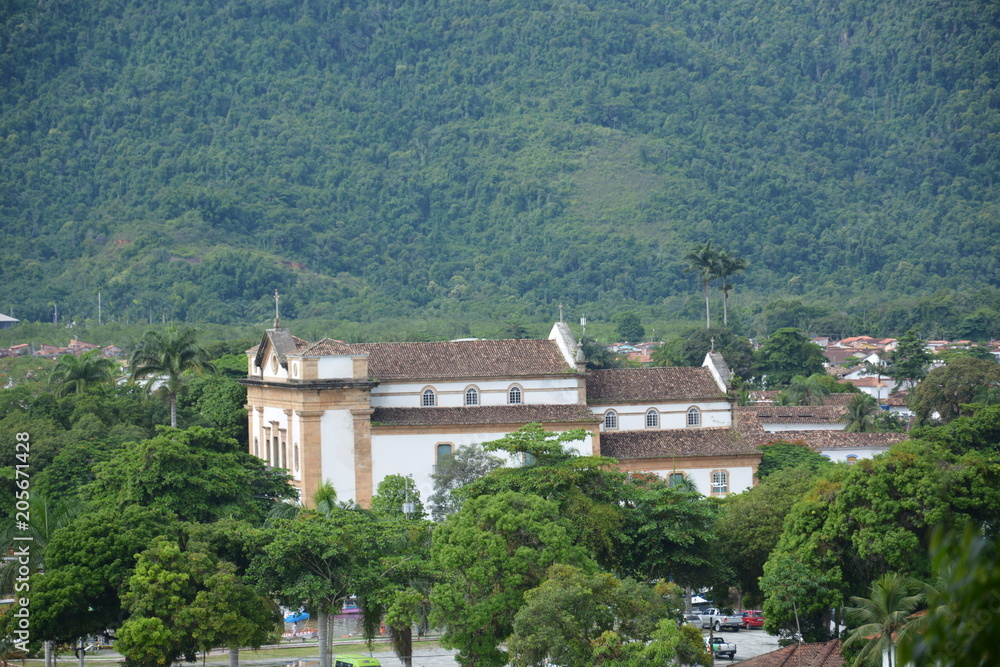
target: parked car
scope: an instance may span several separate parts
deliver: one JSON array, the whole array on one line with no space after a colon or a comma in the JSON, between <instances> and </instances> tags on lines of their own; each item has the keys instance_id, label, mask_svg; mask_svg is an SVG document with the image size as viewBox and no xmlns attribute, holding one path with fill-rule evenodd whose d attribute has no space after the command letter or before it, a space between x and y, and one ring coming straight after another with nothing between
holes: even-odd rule
<instances>
[{"instance_id":1,"label":"parked car","mask_svg":"<svg viewBox=\"0 0 1000 667\"><path fill-rule=\"evenodd\" d=\"M733 660L736 652L736 645L732 643L728 643L723 637L713 637L710 642L705 642L713 657L727 657Z\"/></svg>"},{"instance_id":2,"label":"parked car","mask_svg":"<svg viewBox=\"0 0 1000 667\"><path fill-rule=\"evenodd\" d=\"M703 628L712 628L716 631L720 631L724 629L729 629L737 633L742 626L743 616L732 614L724 614L721 610L714 608L709 608L698 614Z\"/></svg>"},{"instance_id":3,"label":"parked car","mask_svg":"<svg viewBox=\"0 0 1000 667\"><path fill-rule=\"evenodd\" d=\"M752 628L762 628L765 620L763 612L759 610L747 610L742 613L742 624L743 628L748 630Z\"/></svg>"}]
</instances>

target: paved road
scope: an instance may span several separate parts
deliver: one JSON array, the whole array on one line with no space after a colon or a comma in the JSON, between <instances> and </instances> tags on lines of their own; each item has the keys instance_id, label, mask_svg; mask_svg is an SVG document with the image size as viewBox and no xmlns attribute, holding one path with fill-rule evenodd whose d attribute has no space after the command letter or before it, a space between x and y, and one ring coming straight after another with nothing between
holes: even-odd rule
<instances>
[{"instance_id":1,"label":"paved road","mask_svg":"<svg viewBox=\"0 0 1000 667\"><path fill-rule=\"evenodd\" d=\"M768 634L759 629L743 630L737 633L724 631L715 633L715 636L725 638L727 642L736 644L737 650L734 660L717 658L714 663L719 666L743 661L778 649L778 638ZM709 632L706 630L702 633L707 637Z\"/></svg>"}]
</instances>

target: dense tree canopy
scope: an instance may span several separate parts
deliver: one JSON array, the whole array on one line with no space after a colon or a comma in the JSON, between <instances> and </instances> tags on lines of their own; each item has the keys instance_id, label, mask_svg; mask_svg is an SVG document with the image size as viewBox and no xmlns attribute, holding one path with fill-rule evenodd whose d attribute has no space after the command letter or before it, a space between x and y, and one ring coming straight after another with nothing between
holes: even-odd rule
<instances>
[{"instance_id":1,"label":"dense tree canopy","mask_svg":"<svg viewBox=\"0 0 1000 667\"><path fill-rule=\"evenodd\" d=\"M626 3L610 0L568 6L510 1L486 5L451 1L207 3L162 0L155 11L139 1L44 3L10 0L0 21L0 278L20 319L51 320L54 306L73 319L96 318L99 292L105 320L260 321L270 316L274 288L282 290L282 316L333 314L361 320L421 310L431 316L553 312L553 303L593 304L611 316L625 300L659 305L694 321L704 310L697 276L683 274L685 249L713 240L749 262L742 294L824 303L810 318L841 327L840 304L849 295L858 324L891 321L898 332L924 316L975 337L997 335L996 145L997 71L991 46L999 41L996 3L962 0L943 7L931 0L777 5L740 1ZM729 299L733 325L755 316L753 305ZM987 281L985 296L964 286ZM936 293L962 289L955 300Z\"/></svg>"}]
</instances>

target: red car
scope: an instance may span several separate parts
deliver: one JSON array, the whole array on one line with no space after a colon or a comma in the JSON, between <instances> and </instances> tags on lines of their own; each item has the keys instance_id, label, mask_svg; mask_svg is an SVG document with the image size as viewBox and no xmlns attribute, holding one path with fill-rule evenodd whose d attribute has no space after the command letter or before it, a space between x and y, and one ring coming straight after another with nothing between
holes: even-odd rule
<instances>
[{"instance_id":1,"label":"red car","mask_svg":"<svg viewBox=\"0 0 1000 667\"><path fill-rule=\"evenodd\" d=\"M763 612L759 610L749 610L742 612L742 622L743 628L748 630L752 628L762 628L765 620Z\"/></svg>"}]
</instances>

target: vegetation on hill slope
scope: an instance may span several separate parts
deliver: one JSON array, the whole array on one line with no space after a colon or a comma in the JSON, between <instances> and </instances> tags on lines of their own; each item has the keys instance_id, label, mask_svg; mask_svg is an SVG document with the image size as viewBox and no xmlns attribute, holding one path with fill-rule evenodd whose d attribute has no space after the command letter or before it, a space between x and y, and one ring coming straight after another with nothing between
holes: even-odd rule
<instances>
[{"instance_id":1,"label":"vegetation on hill slope","mask_svg":"<svg viewBox=\"0 0 1000 667\"><path fill-rule=\"evenodd\" d=\"M971 0L948 3L862 0L770 3L757 0L548 2L524 0L462 1L161 0L154 4L129 0L5 0L0 17L0 278L18 318L50 321L54 302L70 318L95 317L100 291L106 317L221 322L262 321L271 310L273 289L285 292L284 315L368 320L418 313L429 317L536 315L560 302L613 315L624 301L698 317L697 278L682 273L690 245L711 240L751 262L736 291L766 300L789 297L865 313L946 289L958 289L970 308L996 309L996 289L981 299L968 286L998 286L999 214L994 181L999 171L1000 4ZM749 308L738 297L731 305L737 327Z\"/></svg>"}]
</instances>

